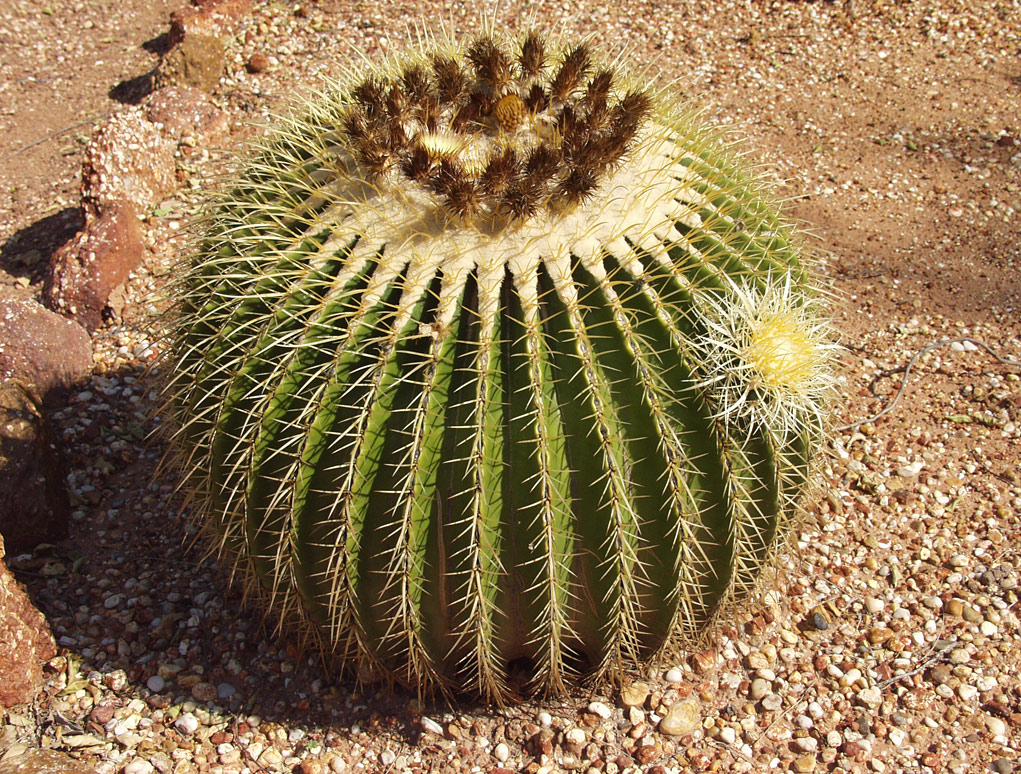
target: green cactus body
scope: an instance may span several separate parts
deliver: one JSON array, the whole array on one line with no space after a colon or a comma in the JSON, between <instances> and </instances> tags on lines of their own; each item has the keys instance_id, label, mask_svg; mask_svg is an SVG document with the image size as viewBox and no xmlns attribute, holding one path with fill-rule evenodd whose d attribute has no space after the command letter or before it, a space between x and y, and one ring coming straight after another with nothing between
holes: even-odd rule
<instances>
[{"instance_id":1,"label":"green cactus body","mask_svg":"<svg viewBox=\"0 0 1021 774\"><path fill-rule=\"evenodd\" d=\"M307 111L280 128L213 205L199 248L182 276L170 347L171 442L194 496L196 518L216 542L225 560L281 628L312 636L331 659L424 688L475 692L498 702L508 693L508 664L531 663L536 687L556 693L584 673L604 677L701 633L722 603L751 586L795 509L822 426L830 349L815 298L786 226L713 135L664 95L652 96L613 70L596 66L586 45L558 49L531 33L519 41L480 36L464 48L445 43L402 58L311 103Z\"/></svg>"}]
</instances>

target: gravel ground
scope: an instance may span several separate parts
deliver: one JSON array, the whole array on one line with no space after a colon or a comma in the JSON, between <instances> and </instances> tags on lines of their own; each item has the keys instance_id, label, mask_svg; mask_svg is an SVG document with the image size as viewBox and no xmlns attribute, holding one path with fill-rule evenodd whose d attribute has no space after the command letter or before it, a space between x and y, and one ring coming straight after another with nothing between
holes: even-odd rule
<instances>
[{"instance_id":1,"label":"gravel ground","mask_svg":"<svg viewBox=\"0 0 1021 774\"><path fill-rule=\"evenodd\" d=\"M786 211L806 222L835 295L836 324L845 348L836 432L820 474L822 485L767 590L733 613L698 652L640 674L618 694L578 694L559 704L525 701L509 709L421 704L412 696L332 681L321 666L260 629L214 565L183 545L172 478L151 475L162 450L146 441L157 399L147 366L159 351L144 327L180 242L179 228L198 191L223 165L221 150L181 146L180 166L191 182L147 222L154 259L132 282L128 311L96 336L96 375L57 417L72 458L75 540L11 560L51 623L62 652L50 665L47 691L35 705L0 715L0 752L18 745L53 747L95 764L99 774L382 771L667 772L697 771L1010 772L1016 764L1021 733L1021 625L1017 605L1021 567L1021 371L1001 358L1021 359L1018 209L1021 205L1021 10L1014 2L624 3L606 9L573 0L552 6L503 5L496 23L524 26L529 19L625 47L705 106L707 117L747 137L748 153L789 200ZM217 99L240 120L261 119L362 51L373 57L385 52L423 12L415 2L324 3L302 6L260 2L229 50L232 58ZM891 403L914 353L945 339L965 339L929 351L914 362L905 394L881 420L857 424ZM487 7L457 3L446 22L458 30L476 28ZM253 75L244 67L255 53L268 56L268 71ZM14 211L9 228L22 228L42 214Z\"/></svg>"}]
</instances>

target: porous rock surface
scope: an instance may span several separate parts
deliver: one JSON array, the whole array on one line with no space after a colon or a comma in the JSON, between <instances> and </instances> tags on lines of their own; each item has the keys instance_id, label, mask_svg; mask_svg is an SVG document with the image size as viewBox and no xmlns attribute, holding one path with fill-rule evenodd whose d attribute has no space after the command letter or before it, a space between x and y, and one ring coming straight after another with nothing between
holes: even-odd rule
<instances>
[{"instance_id":1,"label":"porous rock surface","mask_svg":"<svg viewBox=\"0 0 1021 774\"><path fill-rule=\"evenodd\" d=\"M92 766L77 760L64 753L49 749L25 749L15 754L6 755L0 762L0 774L94 774L95 770Z\"/></svg>"},{"instance_id":2,"label":"porous rock surface","mask_svg":"<svg viewBox=\"0 0 1021 774\"><path fill-rule=\"evenodd\" d=\"M225 65L225 50L222 41L213 35L195 33L189 34L164 57L157 74L157 82L160 86L183 85L194 87L206 92L213 91L224 73Z\"/></svg>"},{"instance_id":3,"label":"porous rock surface","mask_svg":"<svg viewBox=\"0 0 1021 774\"><path fill-rule=\"evenodd\" d=\"M191 35L201 35L219 37L230 35L240 20L251 12L252 6L251 0L193 0L192 5L174 12L171 16L171 24L169 32L169 41L171 46L176 46Z\"/></svg>"},{"instance_id":4,"label":"porous rock surface","mask_svg":"<svg viewBox=\"0 0 1021 774\"><path fill-rule=\"evenodd\" d=\"M44 617L32 604L24 590L9 571L3 561L5 550L3 536L0 534L0 675L4 676L0 683L0 705L10 707L32 700L42 678L42 663L56 656L55 644ZM7 768L10 764L5 761L0 770L4 774L16 772L38 772L48 770L43 766L38 765L28 768Z\"/></svg>"},{"instance_id":5,"label":"porous rock surface","mask_svg":"<svg viewBox=\"0 0 1021 774\"><path fill-rule=\"evenodd\" d=\"M51 311L33 300L1 299L0 304L0 380L15 378L33 386L46 403L57 403L64 392L91 370L93 361L90 337L80 325Z\"/></svg>"},{"instance_id":6,"label":"porous rock surface","mask_svg":"<svg viewBox=\"0 0 1021 774\"><path fill-rule=\"evenodd\" d=\"M165 87L154 92L145 99L143 103L146 118L160 129L167 136L175 140L188 136L208 142L217 142L229 132L229 121L226 113L217 107L204 92L191 86L181 85Z\"/></svg>"},{"instance_id":7,"label":"porous rock surface","mask_svg":"<svg viewBox=\"0 0 1021 774\"><path fill-rule=\"evenodd\" d=\"M69 499L65 483L66 465L57 445L57 439L42 409L41 402L25 384L13 379L0 382L0 530L10 550L15 553L31 550L40 542L54 542L66 538L70 510ZM0 658L0 675L5 674Z\"/></svg>"},{"instance_id":8,"label":"porous rock surface","mask_svg":"<svg viewBox=\"0 0 1021 774\"><path fill-rule=\"evenodd\" d=\"M52 309L75 319L90 332L102 326L105 311L109 308L118 313L121 302L114 291L126 281L132 270L142 263L146 253L142 228L136 205L130 202L117 202L106 205L102 215L87 221L86 227L71 241L58 250L51 263L49 280L46 290L47 300Z\"/></svg>"},{"instance_id":9,"label":"porous rock surface","mask_svg":"<svg viewBox=\"0 0 1021 774\"><path fill-rule=\"evenodd\" d=\"M149 120L141 107L134 107L118 113L112 117L94 133L85 151L82 169L81 200L87 221L100 215L112 204L126 202L133 204L142 212L153 202L175 188L174 143Z\"/></svg>"}]
</instances>

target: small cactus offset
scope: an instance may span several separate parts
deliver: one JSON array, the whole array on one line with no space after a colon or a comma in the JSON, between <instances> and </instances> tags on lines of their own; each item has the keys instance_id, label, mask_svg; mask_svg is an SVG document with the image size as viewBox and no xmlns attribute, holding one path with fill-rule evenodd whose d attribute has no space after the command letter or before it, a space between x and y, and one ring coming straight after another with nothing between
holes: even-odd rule
<instances>
[{"instance_id":1,"label":"small cactus offset","mask_svg":"<svg viewBox=\"0 0 1021 774\"><path fill-rule=\"evenodd\" d=\"M793 514L823 432L830 354L824 316L790 228L736 163L734 155L664 89L652 90L598 57L586 42L566 46L533 32L516 38L487 33L464 42L429 42L316 98L275 132L212 204L199 245L180 279L168 354L169 437L199 522L234 575L283 632L312 638L330 662L427 690L475 693L498 702L510 695L510 667L526 666L537 690L558 694L578 678L614 679L625 668L697 637L724 603L752 586Z\"/></svg>"}]
</instances>

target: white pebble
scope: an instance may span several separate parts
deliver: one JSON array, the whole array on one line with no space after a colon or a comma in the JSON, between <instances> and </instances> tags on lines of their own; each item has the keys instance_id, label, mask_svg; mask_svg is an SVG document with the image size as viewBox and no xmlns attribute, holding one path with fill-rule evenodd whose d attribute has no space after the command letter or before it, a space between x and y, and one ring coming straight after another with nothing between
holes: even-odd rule
<instances>
[{"instance_id":1,"label":"white pebble","mask_svg":"<svg viewBox=\"0 0 1021 774\"><path fill-rule=\"evenodd\" d=\"M182 733L188 735L195 733L198 729L200 724L197 718L192 713L184 713L174 723L175 728Z\"/></svg>"},{"instance_id":2,"label":"white pebble","mask_svg":"<svg viewBox=\"0 0 1021 774\"><path fill-rule=\"evenodd\" d=\"M844 673L839 679L840 686L845 687L851 687L862 677L862 673L856 668L851 668Z\"/></svg>"},{"instance_id":3,"label":"white pebble","mask_svg":"<svg viewBox=\"0 0 1021 774\"><path fill-rule=\"evenodd\" d=\"M380 755L380 761L386 766L391 766L395 762L397 755L391 750L388 749L383 751Z\"/></svg>"},{"instance_id":4,"label":"white pebble","mask_svg":"<svg viewBox=\"0 0 1021 774\"><path fill-rule=\"evenodd\" d=\"M983 621L980 625L980 632L984 635L989 637L994 636L997 632L997 627L992 623L988 621Z\"/></svg>"},{"instance_id":5,"label":"white pebble","mask_svg":"<svg viewBox=\"0 0 1021 774\"><path fill-rule=\"evenodd\" d=\"M152 774L155 770L153 765L143 758L136 758L126 765L122 770L122 774Z\"/></svg>"},{"instance_id":6,"label":"white pebble","mask_svg":"<svg viewBox=\"0 0 1021 774\"><path fill-rule=\"evenodd\" d=\"M876 706L880 704L882 700L882 693L877 687L870 687L864 689L858 693L858 699L863 703L870 706Z\"/></svg>"},{"instance_id":7,"label":"white pebble","mask_svg":"<svg viewBox=\"0 0 1021 774\"><path fill-rule=\"evenodd\" d=\"M978 694L978 690L976 687L969 684L961 684L957 690L959 695L962 700L969 701L974 698Z\"/></svg>"},{"instance_id":8,"label":"white pebble","mask_svg":"<svg viewBox=\"0 0 1021 774\"><path fill-rule=\"evenodd\" d=\"M906 739L906 733L900 729L894 728L888 732L888 739L891 744L897 747L900 747Z\"/></svg>"},{"instance_id":9,"label":"white pebble","mask_svg":"<svg viewBox=\"0 0 1021 774\"><path fill-rule=\"evenodd\" d=\"M147 679L146 685L149 690L155 693L161 692L166 686L166 682L162 676L156 674Z\"/></svg>"},{"instance_id":10,"label":"white pebble","mask_svg":"<svg viewBox=\"0 0 1021 774\"><path fill-rule=\"evenodd\" d=\"M672 683L678 683L682 682L684 678L682 670L675 667L667 671L665 677L666 681Z\"/></svg>"},{"instance_id":11,"label":"white pebble","mask_svg":"<svg viewBox=\"0 0 1021 774\"><path fill-rule=\"evenodd\" d=\"M804 752L809 753L815 751L818 745L818 740L810 736L795 738L794 742L797 747Z\"/></svg>"},{"instance_id":12,"label":"white pebble","mask_svg":"<svg viewBox=\"0 0 1021 774\"><path fill-rule=\"evenodd\" d=\"M995 736L1006 735L1007 727L1004 721L999 718L992 716L986 716L984 719L985 724L990 733Z\"/></svg>"},{"instance_id":13,"label":"white pebble","mask_svg":"<svg viewBox=\"0 0 1021 774\"><path fill-rule=\"evenodd\" d=\"M424 732L433 734L439 736L443 736L443 729L441 725L431 718L423 716L421 719L420 724Z\"/></svg>"},{"instance_id":14,"label":"white pebble","mask_svg":"<svg viewBox=\"0 0 1021 774\"><path fill-rule=\"evenodd\" d=\"M506 762L509 757L509 748L505 743L501 742L494 746L493 755L499 762Z\"/></svg>"},{"instance_id":15,"label":"white pebble","mask_svg":"<svg viewBox=\"0 0 1021 774\"><path fill-rule=\"evenodd\" d=\"M566 735L566 739L569 744L577 745L579 746L584 745L587 740L586 734L584 730L579 728L571 728Z\"/></svg>"},{"instance_id":16,"label":"white pebble","mask_svg":"<svg viewBox=\"0 0 1021 774\"><path fill-rule=\"evenodd\" d=\"M922 469L924 465L923 461L917 460L915 462L905 465L899 467L897 471L898 475L902 477L909 478L916 476Z\"/></svg>"},{"instance_id":17,"label":"white pebble","mask_svg":"<svg viewBox=\"0 0 1021 774\"><path fill-rule=\"evenodd\" d=\"M882 611L885 605L884 601L873 597L870 597L865 599L865 605L867 610L870 614L875 615Z\"/></svg>"},{"instance_id":18,"label":"white pebble","mask_svg":"<svg viewBox=\"0 0 1021 774\"><path fill-rule=\"evenodd\" d=\"M543 711L539 713L537 718L540 726L545 727L549 727L552 723L552 716L547 712Z\"/></svg>"},{"instance_id":19,"label":"white pebble","mask_svg":"<svg viewBox=\"0 0 1021 774\"><path fill-rule=\"evenodd\" d=\"M998 683L995 677L991 675L983 675L976 680L976 684L980 692L987 692L997 688Z\"/></svg>"},{"instance_id":20,"label":"white pebble","mask_svg":"<svg viewBox=\"0 0 1021 774\"><path fill-rule=\"evenodd\" d=\"M609 719L612 715L612 710L604 702L594 701L589 704L587 708L589 712L598 716L603 719Z\"/></svg>"},{"instance_id":21,"label":"white pebble","mask_svg":"<svg viewBox=\"0 0 1021 774\"><path fill-rule=\"evenodd\" d=\"M719 733L720 740L730 745L734 744L736 740L736 734L735 729L729 726L724 726Z\"/></svg>"}]
</instances>

